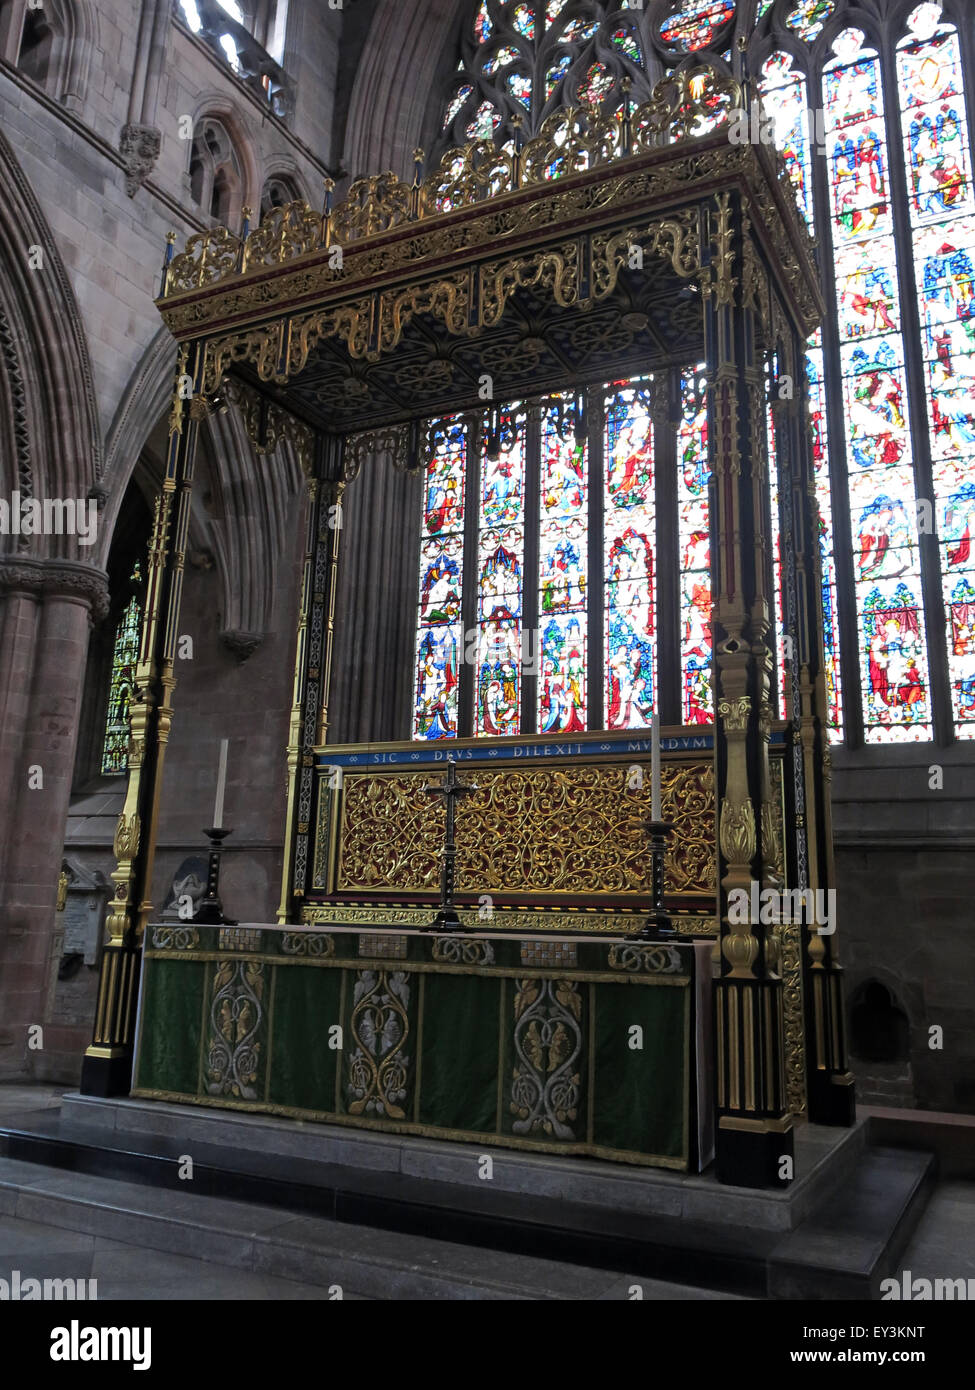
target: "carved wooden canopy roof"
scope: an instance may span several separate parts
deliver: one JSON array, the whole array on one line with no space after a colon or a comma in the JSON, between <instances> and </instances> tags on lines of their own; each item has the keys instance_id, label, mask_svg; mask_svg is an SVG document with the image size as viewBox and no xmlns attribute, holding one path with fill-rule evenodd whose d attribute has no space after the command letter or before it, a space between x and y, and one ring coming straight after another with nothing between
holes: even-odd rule
<instances>
[{"instance_id":1,"label":"carved wooden canopy roof","mask_svg":"<svg viewBox=\"0 0 975 1390\"><path fill-rule=\"evenodd\" d=\"M439 169L423 179L420 150L412 186L389 174L353 182L345 201L318 214L302 201L274 211L259 227L236 236L224 229L191 238L184 252L167 261L159 312L179 342L204 349L196 384L205 402L231 373L252 381L264 395L318 430L342 434L479 405L482 374L490 374L494 399L510 398L704 358L702 297L751 306L766 326L778 311L808 334L823 313L811 240L797 210L784 164L772 145L735 140L749 95L736 83L700 66L665 78L645 105L607 118L581 108L558 112L522 150L480 141L446 156Z\"/></svg>"}]
</instances>

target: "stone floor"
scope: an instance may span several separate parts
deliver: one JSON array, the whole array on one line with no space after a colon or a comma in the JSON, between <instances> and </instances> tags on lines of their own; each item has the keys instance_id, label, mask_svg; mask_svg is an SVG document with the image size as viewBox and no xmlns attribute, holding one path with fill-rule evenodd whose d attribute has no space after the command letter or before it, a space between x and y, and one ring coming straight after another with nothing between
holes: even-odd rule
<instances>
[{"instance_id":1,"label":"stone floor","mask_svg":"<svg viewBox=\"0 0 975 1390\"><path fill-rule=\"evenodd\" d=\"M329 1291L323 1287L263 1275L105 1238L69 1231L23 1219L0 1215L0 1277L9 1278L11 1270L18 1269L22 1280L28 1277L97 1278L99 1301L112 1299L163 1300L196 1299L329 1300ZM903 1258L901 1268L916 1278L975 1278L975 1183L952 1181L941 1184L933 1194ZM0 1085L0 1114L58 1106L63 1087ZM645 1299L723 1299L725 1295L641 1278ZM344 1299L363 1298L352 1290L343 1289ZM491 1261L491 1252L483 1251L486 1263Z\"/></svg>"}]
</instances>

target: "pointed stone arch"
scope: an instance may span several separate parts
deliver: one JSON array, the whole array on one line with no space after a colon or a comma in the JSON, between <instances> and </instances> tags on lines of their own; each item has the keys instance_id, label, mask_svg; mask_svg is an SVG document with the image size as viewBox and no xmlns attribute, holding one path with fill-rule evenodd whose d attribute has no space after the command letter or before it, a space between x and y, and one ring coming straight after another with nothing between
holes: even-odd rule
<instances>
[{"instance_id":1,"label":"pointed stone arch","mask_svg":"<svg viewBox=\"0 0 975 1390\"><path fill-rule=\"evenodd\" d=\"M101 444L90 359L80 313L51 229L7 139L0 133L0 260L6 271L0 290L0 332L7 415L15 421L15 432L0 439L0 478L28 481L33 497L85 498L101 476ZM29 553L36 556L91 560L90 550L79 549L75 536L30 537Z\"/></svg>"}]
</instances>

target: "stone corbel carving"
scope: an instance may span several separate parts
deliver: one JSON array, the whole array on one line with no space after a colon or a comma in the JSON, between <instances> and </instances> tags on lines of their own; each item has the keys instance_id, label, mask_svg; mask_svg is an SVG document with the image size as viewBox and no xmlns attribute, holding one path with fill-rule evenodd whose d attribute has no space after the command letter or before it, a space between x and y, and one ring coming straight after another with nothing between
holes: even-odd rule
<instances>
[{"instance_id":1,"label":"stone corbel carving","mask_svg":"<svg viewBox=\"0 0 975 1390\"><path fill-rule=\"evenodd\" d=\"M147 125L130 123L122 127L119 146L126 170L125 185L128 196L133 198L155 167L161 148L161 133L158 128Z\"/></svg>"}]
</instances>

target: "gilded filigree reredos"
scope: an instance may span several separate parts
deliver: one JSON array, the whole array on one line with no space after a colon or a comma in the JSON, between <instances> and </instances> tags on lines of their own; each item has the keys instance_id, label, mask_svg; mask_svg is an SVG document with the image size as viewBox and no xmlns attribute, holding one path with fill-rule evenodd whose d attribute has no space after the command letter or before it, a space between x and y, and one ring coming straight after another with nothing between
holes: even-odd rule
<instances>
[{"instance_id":1,"label":"gilded filigree reredos","mask_svg":"<svg viewBox=\"0 0 975 1390\"><path fill-rule=\"evenodd\" d=\"M497 769L478 774L479 790L467 802L457 824L457 880L460 891L479 894L495 892L621 894L645 897L651 870L645 835L633 835L632 822L650 818L649 775L643 788L628 788L626 767L581 766L569 768ZM442 807L432 806L422 791L427 774L407 773L397 776L355 776L347 778L337 885L340 893L367 890L435 891L439 882L444 830ZM698 764L663 770L664 815L675 827L667 857L667 881L669 892L708 895L715 890L714 809L713 772L710 765Z\"/></svg>"}]
</instances>

